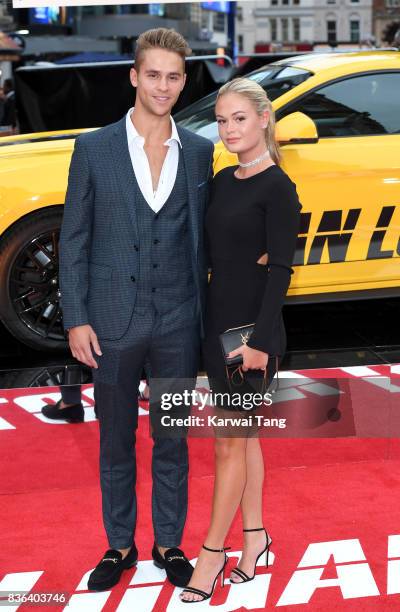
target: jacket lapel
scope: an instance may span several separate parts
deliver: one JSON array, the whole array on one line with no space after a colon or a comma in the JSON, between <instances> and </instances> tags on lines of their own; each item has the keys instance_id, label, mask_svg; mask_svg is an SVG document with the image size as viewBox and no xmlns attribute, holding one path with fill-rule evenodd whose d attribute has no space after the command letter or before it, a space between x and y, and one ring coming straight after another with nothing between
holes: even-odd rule
<instances>
[{"instance_id":1,"label":"jacket lapel","mask_svg":"<svg viewBox=\"0 0 400 612\"><path fill-rule=\"evenodd\" d=\"M177 125L177 129L182 145L182 154L185 171L187 186L189 210L189 216L192 241L195 257L197 258L199 239L198 201L198 161L196 148L193 144L188 133Z\"/></svg>"},{"instance_id":2,"label":"jacket lapel","mask_svg":"<svg viewBox=\"0 0 400 612\"><path fill-rule=\"evenodd\" d=\"M134 232L135 239L139 241L138 230L138 225L136 213L136 208L134 200L136 188L135 180L128 145L126 129L126 115L115 126L111 141L111 146L114 164L114 168L122 194L128 209ZM182 144L182 154L187 186L189 211L189 218L192 241L195 257L197 258L199 239L198 196L198 161L196 148L191 139L189 134L179 126L177 126L178 133Z\"/></svg>"},{"instance_id":3,"label":"jacket lapel","mask_svg":"<svg viewBox=\"0 0 400 612\"><path fill-rule=\"evenodd\" d=\"M138 242L138 228L136 212L135 197L136 185L128 145L126 129L126 115L119 122L115 124L114 130L111 141L111 146L114 163L114 170L116 173L119 187L128 209L134 232L134 237Z\"/></svg>"}]
</instances>

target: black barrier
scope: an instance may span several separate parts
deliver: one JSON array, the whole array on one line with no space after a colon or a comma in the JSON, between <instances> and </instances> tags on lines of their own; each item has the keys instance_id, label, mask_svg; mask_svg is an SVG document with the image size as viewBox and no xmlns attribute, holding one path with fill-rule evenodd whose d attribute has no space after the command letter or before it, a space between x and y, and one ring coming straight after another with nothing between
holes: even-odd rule
<instances>
[{"instance_id":1,"label":"black barrier","mask_svg":"<svg viewBox=\"0 0 400 612\"><path fill-rule=\"evenodd\" d=\"M17 69L15 75L17 110L21 133L99 127L119 120L135 102L135 90L129 82L129 71L134 63L130 61L62 65L54 66L30 66ZM200 56L188 58L186 67L187 77L186 85L174 108L175 113L216 89L230 78L233 71L232 60L226 56Z\"/></svg>"}]
</instances>

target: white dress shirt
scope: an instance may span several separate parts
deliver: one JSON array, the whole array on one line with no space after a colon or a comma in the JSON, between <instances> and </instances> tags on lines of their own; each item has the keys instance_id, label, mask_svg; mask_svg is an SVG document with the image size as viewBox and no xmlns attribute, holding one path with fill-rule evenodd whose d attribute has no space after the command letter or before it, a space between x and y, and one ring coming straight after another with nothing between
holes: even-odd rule
<instances>
[{"instance_id":1,"label":"white dress shirt","mask_svg":"<svg viewBox=\"0 0 400 612\"><path fill-rule=\"evenodd\" d=\"M179 146L182 146L173 118L171 116L171 137L164 142L168 149L162 168L156 192L153 190L151 172L149 162L144 147L145 141L144 137L140 136L130 118L133 108L131 108L126 115L126 126L129 152L134 172L140 189L144 198L155 213L159 211L168 199L175 183L178 168L179 156Z\"/></svg>"}]
</instances>

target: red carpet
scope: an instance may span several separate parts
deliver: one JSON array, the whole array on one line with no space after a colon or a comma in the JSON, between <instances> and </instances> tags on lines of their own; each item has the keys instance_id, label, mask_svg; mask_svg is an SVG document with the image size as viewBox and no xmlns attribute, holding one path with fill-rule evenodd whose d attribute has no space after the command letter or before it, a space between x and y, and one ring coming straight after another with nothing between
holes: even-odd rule
<instances>
[{"instance_id":1,"label":"red carpet","mask_svg":"<svg viewBox=\"0 0 400 612\"><path fill-rule=\"evenodd\" d=\"M345 376L343 383L348 386L353 379L374 376L366 385L354 389L351 410L346 412L344 393L341 398L343 437L326 438L335 423L323 423L317 433L307 420L299 424L315 438L270 438L262 440L267 468L265 495L265 524L273 539L273 562L269 569L258 567L256 581L244 586L218 588L211 602L191 604L194 610L285 610L292 611L400 610L400 447L395 410L399 408L400 367L377 366L366 372L358 369L302 372L308 377ZM101 519L98 479L98 426L93 417L91 388L87 388L84 396L87 401L86 423L76 425L44 422L40 414L41 405L59 397L55 389L0 390L1 484L0 591L66 592L73 596L65 610L137 612L193 610L179 603L178 594L149 560L153 541L150 517L150 442L147 417L142 415L138 436L138 493L140 504L136 539L140 561L138 568L125 572L121 581L110 593L88 593L85 575L91 570L107 547ZM189 513L182 547L194 559L206 534L213 482L213 440L190 438L191 459ZM235 564L241 545L241 525L238 519L226 541L232 548L230 563ZM25 605L20 609L45 610L63 610L65 605ZM380 437L373 436L373 417ZM382 437L385 430L393 437Z\"/></svg>"}]
</instances>

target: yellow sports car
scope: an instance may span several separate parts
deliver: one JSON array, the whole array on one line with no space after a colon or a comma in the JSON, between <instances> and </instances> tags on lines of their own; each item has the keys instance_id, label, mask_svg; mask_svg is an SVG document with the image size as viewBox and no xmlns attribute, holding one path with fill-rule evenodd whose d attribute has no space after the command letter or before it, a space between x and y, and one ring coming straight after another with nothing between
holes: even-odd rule
<instances>
[{"instance_id":1,"label":"yellow sports car","mask_svg":"<svg viewBox=\"0 0 400 612\"><path fill-rule=\"evenodd\" d=\"M400 53L395 51L303 55L273 63L249 75L266 89L276 111L278 139L283 147L283 167L297 185L302 205L302 220L288 301L311 302L399 295L400 265ZM0 318L13 335L30 346L49 350L64 346L58 284L58 237L67 182L68 167L75 137L80 130L7 137L0 140ZM237 161L220 144L213 112L216 94L211 94L174 116L178 123L215 141L215 172Z\"/></svg>"}]
</instances>

